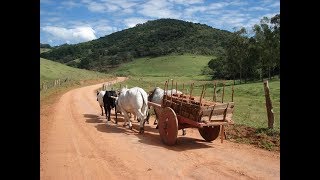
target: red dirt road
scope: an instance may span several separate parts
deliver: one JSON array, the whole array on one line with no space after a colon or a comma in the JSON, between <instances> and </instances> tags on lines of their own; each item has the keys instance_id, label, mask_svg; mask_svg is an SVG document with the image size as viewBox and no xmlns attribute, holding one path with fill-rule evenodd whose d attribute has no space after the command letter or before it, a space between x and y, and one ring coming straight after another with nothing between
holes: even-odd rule
<instances>
[{"instance_id":1,"label":"red dirt road","mask_svg":"<svg viewBox=\"0 0 320 180\"><path fill-rule=\"evenodd\" d=\"M178 144L172 147L164 145L161 141L158 131L153 124L154 119L150 118L150 125L146 124L144 135L138 133L139 126L137 122L133 122L133 130L122 127L123 119L120 115L118 126L114 124L114 115L107 125L105 116L101 116L101 111L96 98L95 89L100 88L101 84L71 90L66 93L51 107L43 107L41 116L40 131L40 176L41 180L55 179L59 180L66 179L73 179L77 180L88 179L199 179L280 179L280 154L256 148L252 146L224 141L221 145L220 138L210 143L204 141L197 129L187 129L187 136L182 136L180 130L178 136Z\"/></svg>"}]
</instances>

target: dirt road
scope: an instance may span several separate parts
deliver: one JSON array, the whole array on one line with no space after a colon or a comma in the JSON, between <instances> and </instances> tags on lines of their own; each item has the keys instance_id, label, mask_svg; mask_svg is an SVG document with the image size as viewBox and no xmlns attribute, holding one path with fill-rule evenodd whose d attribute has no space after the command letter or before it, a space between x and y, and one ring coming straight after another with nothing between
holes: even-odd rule
<instances>
[{"instance_id":1,"label":"dirt road","mask_svg":"<svg viewBox=\"0 0 320 180\"><path fill-rule=\"evenodd\" d=\"M225 141L221 144L218 139L211 143L205 142L196 129L187 129L187 136L182 136L179 130L178 144L172 147L168 147L161 142L158 132L153 124L154 119L150 119L150 125L145 126L145 134L141 135L138 132L139 126L137 122L133 122L133 130L122 127L123 121L120 116L118 125L114 124L113 115L112 121L107 124L105 116L101 116L101 111L96 98L95 90L103 85L99 84L69 91L61 97L53 107L41 107L46 108L41 115L40 132L40 174L41 180L55 179L59 180L66 179L148 179L263 179L280 179L280 153L271 152L246 145Z\"/></svg>"}]
</instances>

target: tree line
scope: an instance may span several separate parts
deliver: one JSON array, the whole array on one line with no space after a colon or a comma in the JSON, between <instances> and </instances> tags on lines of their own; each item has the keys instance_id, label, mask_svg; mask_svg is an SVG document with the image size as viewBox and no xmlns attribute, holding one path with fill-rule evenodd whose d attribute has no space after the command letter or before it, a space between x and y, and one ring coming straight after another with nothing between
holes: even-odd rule
<instances>
[{"instance_id":1,"label":"tree line","mask_svg":"<svg viewBox=\"0 0 320 180\"><path fill-rule=\"evenodd\" d=\"M276 75L280 76L280 13L271 18L264 17L260 22L260 24L255 24L252 28L254 34L252 37L248 37L247 29L243 28L235 31L229 42L223 51L217 55L217 58L209 61L208 66L212 70L211 74L214 79L239 79L240 83L245 82L245 83L249 80L253 80L266 78L270 79Z\"/></svg>"}]
</instances>

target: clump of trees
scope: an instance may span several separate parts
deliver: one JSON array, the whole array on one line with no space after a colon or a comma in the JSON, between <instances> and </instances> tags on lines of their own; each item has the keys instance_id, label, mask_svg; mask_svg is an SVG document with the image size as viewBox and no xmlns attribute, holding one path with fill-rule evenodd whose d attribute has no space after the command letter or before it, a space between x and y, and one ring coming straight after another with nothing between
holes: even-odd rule
<instances>
[{"instance_id":1,"label":"clump of trees","mask_svg":"<svg viewBox=\"0 0 320 180\"><path fill-rule=\"evenodd\" d=\"M271 79L275 75L280 75L280 13L270 19L265 17L261 20L259 24L254 25L253 29L254 35L249 38L245 28L235 31L226 48L216 58L209 61L208 65L212 70L213 79L221 78L226 79L239 79L241 84L244 81L251 80L267 78Z\"/></svg>"}]
</instances>

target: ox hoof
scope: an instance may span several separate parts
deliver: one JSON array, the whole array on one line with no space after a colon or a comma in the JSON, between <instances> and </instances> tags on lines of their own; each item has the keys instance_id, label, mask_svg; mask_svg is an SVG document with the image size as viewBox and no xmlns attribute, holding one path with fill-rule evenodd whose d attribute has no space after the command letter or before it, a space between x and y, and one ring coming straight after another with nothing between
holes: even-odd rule
<instances>
[{"instance_id":1,"label":"ox hoof","mask_svg":"<svg viewBox=\"0 0 320 180\"><path fill-rule=\"evenodd\" d=\"M158 129L158 125L157 124L156 129Z\"/></svg>"},{"instance_id":2,"label":"ox hoof","mask_svg":"<svg viewBox=\"0 0 320 180\"><path fill-rule=\"evenodd\" d=\"M127 126L125 125L127 124L123 124L123 127Z\"/></svg>"},{"instance_id":3,"label":"ox hoof","mask_svg":"<svg viewBox=\"0 0 320 180\"><path fill-rule=\"evenodd\" d=\"M184 129L182 129L182 135L185 136L186 134L186 130Z\"/></svg>"},{"instance_id":4,"label":"ox hoof","mask_svg":"<svg viewBox=\"0 0 320 180\"><path fill-rule=\"evenodd\" d=\"M140 129L139 133L142 134L144 133L144 128L140 128Z\"/></svg>"},{"instance_id":5,"label":"ox hoof","mask_svg":"<svg viewBox=\"0 0 320 180\"><path fill-rule=\"evenodd\" d=\"M132 130L132 126L128 128L130 129L131 130Z\"/></svg>"}]
</instances>

